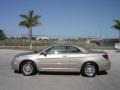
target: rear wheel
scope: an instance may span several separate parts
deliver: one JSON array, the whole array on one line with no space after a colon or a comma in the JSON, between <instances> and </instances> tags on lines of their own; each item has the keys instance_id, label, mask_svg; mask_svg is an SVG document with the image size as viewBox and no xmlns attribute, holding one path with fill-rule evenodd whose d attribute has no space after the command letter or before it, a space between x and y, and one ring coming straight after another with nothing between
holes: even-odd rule
<instances>
[{"instance_id":1,"label":"rear wheel","mask_svg":"<svg viewBox=\"0 0 120 90\"><path fill-rule=\"evenodd\" d=\"M96 65L93 63L87 63L83 65L82 68L81 72L83 76L92 77L94 77L96 75L97 71Z\"/></svg>"},{"instance_id":2,"label":"rear wheel","mask_svg":"<svg viewBox=\"0 0 120 90\"><path fill-rule=\"evenodd\" d=\"M22 63L21 68L21 72L24 74L22 75L29 76L37 74L36 73L36 67L34 63L30 61L26 61Z\"/></svg>"}]
</instances>

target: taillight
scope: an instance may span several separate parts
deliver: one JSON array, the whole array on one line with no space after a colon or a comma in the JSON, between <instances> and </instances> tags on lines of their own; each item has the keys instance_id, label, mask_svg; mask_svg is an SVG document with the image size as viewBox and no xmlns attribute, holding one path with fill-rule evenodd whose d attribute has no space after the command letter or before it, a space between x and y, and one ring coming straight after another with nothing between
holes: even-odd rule
<instances>
[{"instance_id":1,"label":"taillight","mask_svg":"<svg viewBox=\"0 0 120 90\"><path fill-rule=\"evenodd\" d=\"M103 55L103 56L105 59L109 60L109 58L107 54Z\"/></svg>"}]
</instances>

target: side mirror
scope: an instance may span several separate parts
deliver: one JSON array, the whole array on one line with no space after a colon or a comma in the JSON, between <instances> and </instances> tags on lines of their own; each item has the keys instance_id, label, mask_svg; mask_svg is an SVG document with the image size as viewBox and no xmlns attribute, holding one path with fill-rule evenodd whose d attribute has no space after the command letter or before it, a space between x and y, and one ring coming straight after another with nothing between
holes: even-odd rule
<instances>
[{"instance_id":1,"label":"side mirror","mask_svg":"<svg viewBox=\"0 0 120 90\"><path fill-rule=\"evenodd\" d=\"M38 51L33 51L36 53L38 53Z\"/></svg>"},{"instance_id":2,"label":"side mirror","mask_svg":"<svg viewBox=\"0 0 120 90\"><path fill-rule=\"evenodd\" d=\"M41 53L42 55L47 56L47 52L45 51Z\"/></svg>"}]
</instances>

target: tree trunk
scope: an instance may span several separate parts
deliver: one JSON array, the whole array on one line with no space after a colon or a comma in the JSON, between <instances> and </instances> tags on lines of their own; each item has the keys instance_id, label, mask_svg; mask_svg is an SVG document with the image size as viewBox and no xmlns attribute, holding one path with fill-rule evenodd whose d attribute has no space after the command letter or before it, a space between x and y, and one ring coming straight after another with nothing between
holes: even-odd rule
<instances>
[{"instance_id":1,"label":"tree trunk","mask_svg":"<svg viewBox=\"0 0 120 90\"><path fill-rule=\"evenodd\" d=\"M28 34L29 32L29 48L32 49L32 28L30 26L29 30Z\"/></svg>"}]
</instances>

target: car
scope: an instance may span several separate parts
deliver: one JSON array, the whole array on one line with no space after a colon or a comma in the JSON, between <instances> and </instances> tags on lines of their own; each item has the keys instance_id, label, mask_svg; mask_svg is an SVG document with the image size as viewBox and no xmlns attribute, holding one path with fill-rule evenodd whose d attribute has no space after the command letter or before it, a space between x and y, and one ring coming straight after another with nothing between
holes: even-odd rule
<instances>
[{"instance_id":1,"label":"car","mask_svg":"<svg viewBox=\"0 0 120 90\"><path fill-rule=\"evenodd\" d=\"M26 76L29 76L37 74L39 71L56 72L79 72L84 76L90 77L94 77L98 72L103 71L110 69L111 65L111 63L110 61L107 53L102 51L94 51L80 46L70 45L52 45L54 46L49 46L49 47L41 51L32 52L28 52L15 55L11 62L11 65L13 70L21 73Z\"/></svg>"}]
</instances>

